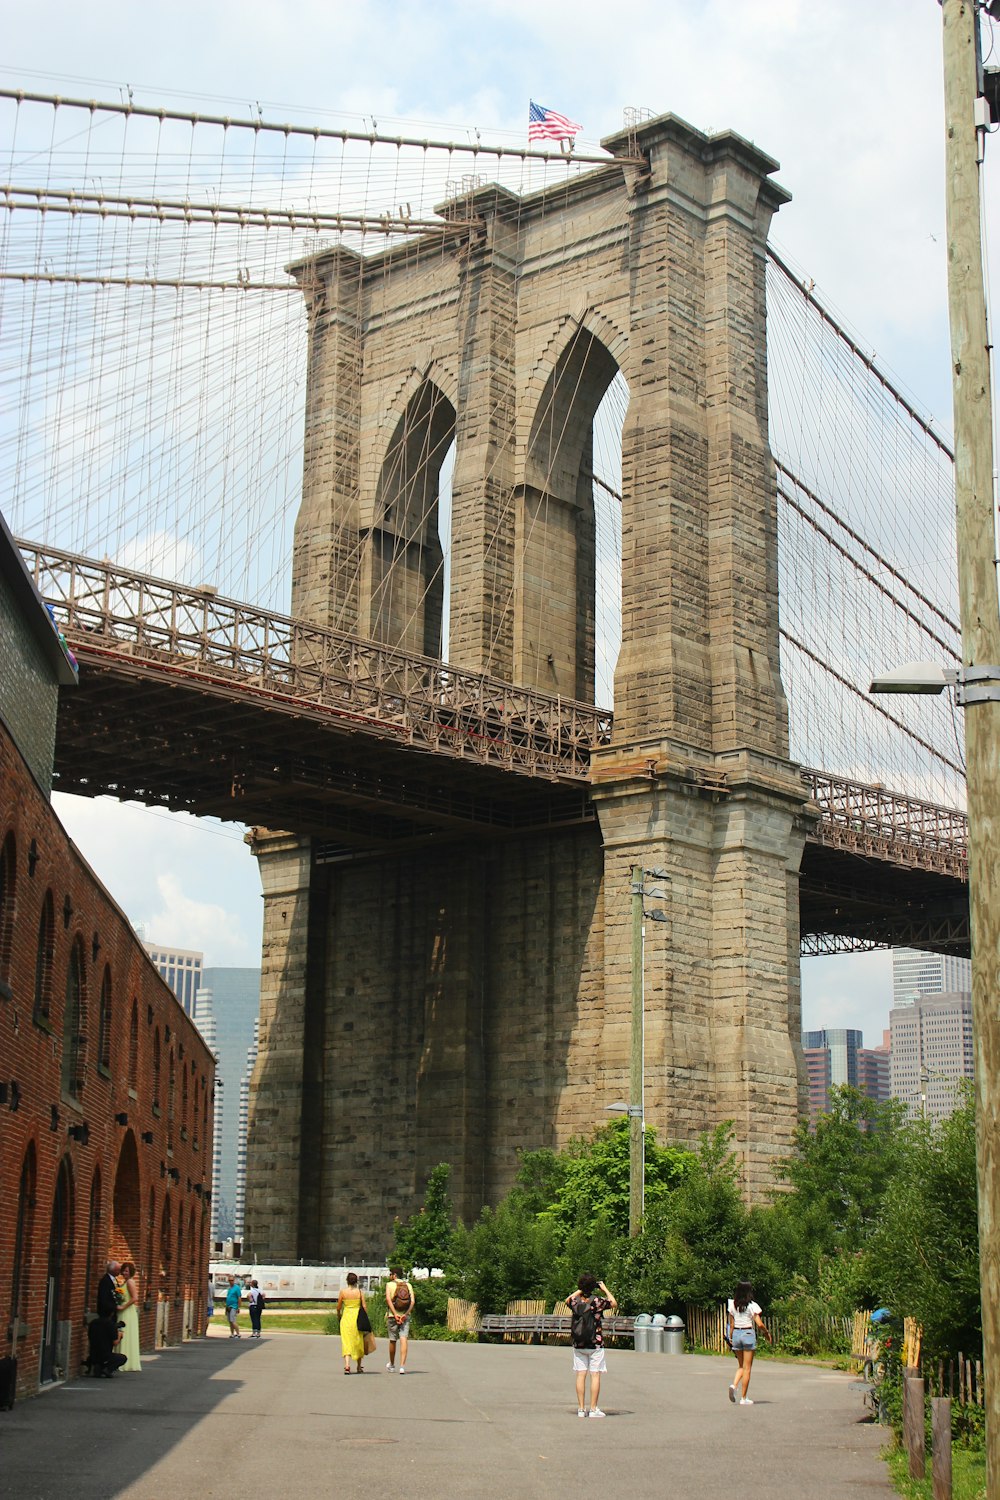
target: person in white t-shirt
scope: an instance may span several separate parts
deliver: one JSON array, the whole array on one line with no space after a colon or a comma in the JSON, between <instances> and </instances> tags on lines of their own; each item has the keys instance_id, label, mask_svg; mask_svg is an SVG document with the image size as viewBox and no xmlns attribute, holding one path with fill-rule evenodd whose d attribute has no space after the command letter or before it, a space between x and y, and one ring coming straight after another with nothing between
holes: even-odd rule
<instances>
[{"instance_id":1,"label":"person in white t-shirt","mask_svg":"<svg viewBox=\"0 0 1000 1500\"><path fill-rule=\"evenodd\" d=\"M728 1387L729 1401L743 1405L754 1405L748 1396L749 1383L759 1329L771 1344L771 1336L761 1317L761 1307L753 1299L753 1289L749 1281L740 1281L727 1305L728 1328L729 1340L739 1366L734 1382Z\"/></svg>"}]
</instances>

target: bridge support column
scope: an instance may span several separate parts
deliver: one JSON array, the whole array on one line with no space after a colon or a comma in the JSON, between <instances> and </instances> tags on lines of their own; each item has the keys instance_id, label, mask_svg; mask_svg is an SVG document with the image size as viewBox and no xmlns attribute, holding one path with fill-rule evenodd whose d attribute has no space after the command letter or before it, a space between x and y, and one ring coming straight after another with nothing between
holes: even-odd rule
<instances>
[{"instance_id":1,"label":"bridge support column","mask_svg":"<svg viewBox=\"0 0 1000 1500\"><path fill-rule=\"evenodd\" d=\"M302 499L295 527L292 584L292 614L315 625L368 634L367 621L359 628L360 490L360 440L362 353L361 316L362 258L341 247L318 259L293 267L306 301L309 332Z\"/></svg>"},{"instance_id":2,"label":"bridge support column","mask_svg":"<svg viewBox=\"0 0 1000 1500\"><path fill-rule=\"evenodd\" d=\"M248 1253L257 1250L275 1261L295 1261L307 1253L300 1244L302 1171L308 1169L310 1150L304 1088L309 1037L308 968L311 883L310 840L260 830L251 845L258 860L264 903L258 1062L250 1086L248 1141L248 1171L245 1240ZM235 1108L238 1101L226 1101L226 1108Z\"/></svg>"},{"instance_id":3,"label":"bridge support column","mask_svg":"<svg viewBox=\"0 0 1000 1500\"><path fill-rule=\"evenodd\" d=\"M798 948L797 873L807 825L802 789L781 764L758 757L734 756L724 772L683 762L676 746L648 744L602 755L594 792L605 844L605 1057L619 1059L623 1086L627 1092L631 985L629 888L631 865L665 870L669 879L647 882L665 894L646 903L667 916L666 923L647 920L645 936L645 1116L665 1140L692 1140L715 1121L732 1119L748 1195L768 1185L774 1161L788 1154L804 1102L801 1071Z\"/></svg>"},{"instance_id":4,"label":"bridge support column","mask_svg":"<svg viewBox=\"0 0 1000 1500\"><path fill-rule=\"evenodd\" d=\"M452 586L449 658L455 665L511 680L513 668L515 511L513 489L516 394L515 367L517 225L509 221L520 205L517 198L494 186L474 195L470 207L485 219L484 238L469 246L462 272L458 316L459 384L452 506Z\"/></svg>"}]
</instances>

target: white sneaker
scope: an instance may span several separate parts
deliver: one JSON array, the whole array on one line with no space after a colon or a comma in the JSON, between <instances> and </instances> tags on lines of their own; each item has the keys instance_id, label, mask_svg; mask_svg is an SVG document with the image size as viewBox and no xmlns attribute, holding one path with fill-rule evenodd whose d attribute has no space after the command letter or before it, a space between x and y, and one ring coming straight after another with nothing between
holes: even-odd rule
<instances>
[{"instance_id":1,"label":"white sneaker","mask_svg":"<svg viewBox=\"0 0 1000 1500\"><path fill-rule=\"evenodd\" d=\"M578 1418L587 1418L587 1411L584 1409L578 1409Z\"/></svg>"},{"instance_id":2,"label":"white sneaker","mask_svg":"<svg viewBox=\"0 0 1000 1500\"><path fill-rule=\"evenodd\" d=\"M735 1384L729 1384L728 1391L729 1401L735 1404L736 1400L735 1388Z\"/></svg>"},{"instance_id":3,"label":"white sneaker","mask_svg":"<svg viewBox=\"0 0 1000 1500\"><path fill-rule=\"evenodd\" d=\"M395 1368L393 1363L390 1362L386 1364L386 1370L392 1372Z\"/></svg>"},{"instance_id":4,"label":"white sneaker","mask_svg":"<svg viewBox=\"0 0 1000 1500\"><path fill-rule=\"evenodd\" d=\"M752 1405L754 1404L753 1400L749 1398L744 1397L740 1399L739 1405Z\"/></svg>"},{"instance_id":5,"label":"white sneaker","mask_svg":"<svg viewBox=\"0 0 1000 1500\"><path fill-rule=\"evenodd\" d=\"M399 1372L397 1372L401 1375L405 1373L406 1373L405 1368L402 1364L399 1368Z\"/></svg>"},{"instance_id":6,"label":"white sneaker","mask_svg":"<svg viewBox=\"0 0 1000 1500\"><path fill-rule=\"evenodd\" d=\"M607 1415L603 1410L595 1407L590 1410L589 1415L590 1418L603 1418Z\"/></svg>"}]
</instances>

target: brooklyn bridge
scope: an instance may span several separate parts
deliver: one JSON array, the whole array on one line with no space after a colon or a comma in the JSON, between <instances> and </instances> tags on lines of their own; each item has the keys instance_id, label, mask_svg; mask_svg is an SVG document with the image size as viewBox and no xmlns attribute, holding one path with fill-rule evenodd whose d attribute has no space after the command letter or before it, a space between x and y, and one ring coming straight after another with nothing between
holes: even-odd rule
<instances>
[{"instance_id":1,"label":"brooklyn bridge","mask_svg":"<svg viewBox=\"0 0 1000 1500\"><path fill-rule=\"evenodd\" d=\"M80 663L80 684L61 699L56 764L61 790L126 798L248 824L265 900L260 1056L252 1090L247 1240L260 1255L334 1257L412 1208L434 1163L451 1162L457 1209L469 1215L510 1185L520 1150L588 1134L628 1087L631 868L662 871L645 942L645 1119L667 1138L688 1139L722 1119L734 1120L748 1192L764 1187L800 1116L799 955L894 944L969 951L963 771L952 702L883 705L866 691L875 671L921 657L958 665L951 454L944 440L767 244L771 217L788 203L771 157L730 131L707 135L671 115L629 118L592 156L325 130L0 92L18 122L0 287L9 384L2 435L8 511L30 568Z\"/></svg>"}]
</instances>

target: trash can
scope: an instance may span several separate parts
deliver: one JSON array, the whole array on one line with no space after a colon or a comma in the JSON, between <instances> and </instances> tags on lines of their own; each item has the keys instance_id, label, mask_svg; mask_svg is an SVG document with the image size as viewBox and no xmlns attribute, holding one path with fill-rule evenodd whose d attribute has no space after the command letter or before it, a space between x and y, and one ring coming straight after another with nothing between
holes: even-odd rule
<instances>
[{"instance_id":1,"label":"trash can","mask_svg":"<svg viewBox=\"0 0 1000 1500\"><path fill-rule=\"evenodd\" d=\"M677 1314L666 1317L663 1335L663 1352L667 1354L684 1354L684 1342L685 1326L683 1321Z\"/></svg>"},{"instance_id":2,"label":"trash can","mask_svg":"<svg viewBox=\"0 0 1000 1500\"><path fill-rule=\"evenodd\" d=\"M664 1352L664 1330L666 1322L664 1315L658 1313L652 1316L649 1332L649 1346L650 1352L661 1354Z\"/></svg>"},{"instance_id":3,"label":"trash can","mask_svg":"<svg viewBox=\"0 0 1000 1500\"><path fill-rule=\"evenodd\" d=\"M651 1315L643 1313L636 1316L634 1323L634 1349L638 1352L650 1352L650 1344L649 1337L651 1321Z\"/></svg>"}]
</instances>

